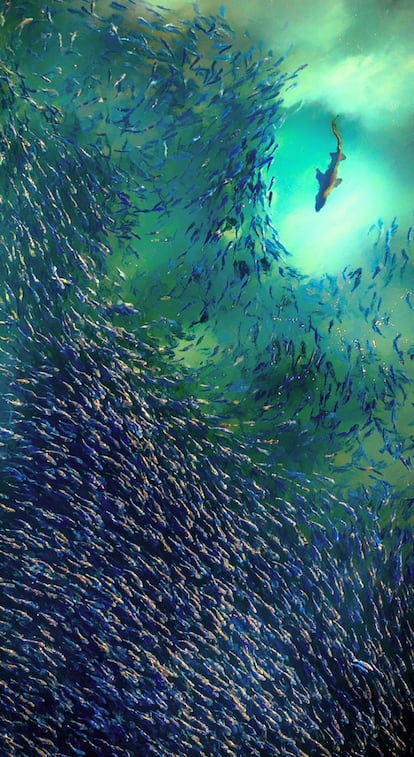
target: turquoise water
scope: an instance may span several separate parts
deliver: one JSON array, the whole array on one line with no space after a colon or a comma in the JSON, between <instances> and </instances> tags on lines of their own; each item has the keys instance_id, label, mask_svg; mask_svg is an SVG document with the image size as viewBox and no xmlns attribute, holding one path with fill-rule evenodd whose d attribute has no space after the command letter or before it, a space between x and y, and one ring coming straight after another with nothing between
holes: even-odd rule
<instances>
[{"instance_id":1,"label":"turquoise water","mask_svg":"<svg viewBox=\"0 0 414 757\"><path fill-rule=\"evenodd\" d=\"M47 5L4 3L0 15L0 187L1 489L4 592L2 599L2 748L5 754L408 755L411 690L412 491L413 276L409 56L410 5L367 3L363 13L351 3L296 5L270 2L260 9L241 5L53 2ZM337 185L319 213L315 213L316 167L325 172L338 145L330 123L336 115L344 154Z\"/></svg>"}]
</instances>

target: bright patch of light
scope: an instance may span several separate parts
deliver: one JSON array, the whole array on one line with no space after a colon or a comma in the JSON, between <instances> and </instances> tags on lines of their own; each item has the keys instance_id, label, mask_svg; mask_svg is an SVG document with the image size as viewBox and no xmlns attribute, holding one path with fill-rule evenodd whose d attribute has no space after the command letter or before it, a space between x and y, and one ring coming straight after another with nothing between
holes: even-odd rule
<instances>
[{"instance_id":1,"label":"bright patch of light","mask_svg":"<svg viewBox=\"0 0 414 757\"><path fill-rule=\"evenodd\" d=\"M341 116L337 124L343 139L343 150L348 158L340 163L338 174L343 182L331 192L324 207L317 213L314 207L317 190L316 167L324 172L329 165L330 155L336 148L336 140L331 130L331 119L334 114L307 107L287 117L280 134L280 148L274 161L276 199L272 207L274 225L278 230L281 241L292 255L291 263L307 275L339 274L346 266L363 266L367 251L372 248L373 238L367 234L369 229L381 217L387 227L398 213L398 222L407 228L412 217L412 197L401 186L400 164L389 154L384 154L378 141L359 124Z\"/></svg>"}]
</instances>

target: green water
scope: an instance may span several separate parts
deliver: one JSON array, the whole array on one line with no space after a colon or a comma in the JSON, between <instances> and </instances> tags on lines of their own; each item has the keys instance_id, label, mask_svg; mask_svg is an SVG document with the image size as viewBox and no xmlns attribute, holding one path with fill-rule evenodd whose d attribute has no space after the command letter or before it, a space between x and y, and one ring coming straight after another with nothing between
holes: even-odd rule
<instances>
[{"instance_id":1,"label":"green water","mask_svg":"<svg viewBox=\"0 0 414 757\"><path fill-rule=\"evenodd\" d=\"M0 464L1 550L5 576L0 603L2 639L0 740L5 749L91 754L246 754L251 744L255 754L402 754L410 716L409 663L412 641L408 607L412 574L414 279L412 252L412 156L410 90L412 7L408 2L323 2L203 3L90 2L56 2L0 3ZM315 212L316 170L325 171L338 146L331 122L335 116L346 158L338 167L341 180L320 212Z\"/></svg>"},{"instance_id":2,"label":"green water","mask_svg":"<svg viewBox=\"0 0 414 757\"><path fill-rule=\"evenodd\" d=\"M204 100L192 59L171 66L167 52L163 62L154 64L163 47L162 35L137 26L132 14L118 14L101 3L98 15L82 19L81 3L72 4L73 29L65 7L53 9L56 22L35 4L16 5L4 17L2 29L2 211L4 220L17 197L22 218L28 219L23 240L10 224L2 239L6 282L2 336L7 348L22 314L36 328L36 318L46 317L33 296L33 276L61 290L49 309L57 320L80 304L85 319L107 318L121 338L124 328L146 343L149 369L174 381L169 390L179 399L190 397L210 425L247 449L250 457L273 476L282 468L300 472L304 477L333 477L338 498L355 491L382 491L382 483L408 500L412 495L412 408L413 350L408 299L414 283L412 256L406 237L412 213L407 167L413 143L397 144L404 157L396 165L395 104L387 110L387 90L367 104L361 93L355 102L351 73L341 101L333 84L352 58L350 33L344 35L342 55L334 44L328 15L317 5L328 34L313 41L316 20L292 6L293 19L281 33L278 16L273 37L265 21L281 6L270 3L256 27L237 41L244 54L256 41L265 54L252 50L249 60L258 59L257 74L244 74L242 61L231 84L230 63L220 60L223 71L216 84L207 85ZM343 181L320 214L314 212L315 166L324 169L335 144L329 122L337 110L347 161L340 165ZM268 106L256 100L255 76L259 79L279 77L283 97L276 122L257 132L250 126L252 110ZM76 150L77 161L62 160L59 219L60 233L68 242L63 258L48 224L55 223L56 193L50 192L50 212L40 199L55 183L60 157ZM386 235L395 216L399 227L389 239L389 257L397 260L392 278L384 261ZM274 228L283 246L276 261L263 250ZM274 162L249 175L249 160L268 156L278 142ZM213 41L205 38L197 51L207 68L215 53ZM226 35L228 18L237 27L246 21L230 4L221 23ZM229 114L219 92L229 83L238 99ZM294 46L275 74L274 62L285 53L291 29ZM388 113L379 126L369 115L369 108ZM403 23L407 10L403 8L388 17ZM359 286L346 275L362 267ZM370 56L380 56L372 40L367 65L371 79ZM118 304L127 302L132 315L122 314ZM337 23L350 21L343 7ZM383 65L384 82L390 83L391 72ZM176 10L172 7L165 19L175 22ZM295 66L310 65L290 79ZM188 89L194 79L194 99L188 99ZM149 37L154 50L144 55ZM407 134L403 118L399 135ZM295 12L302 22L294 26Z\"/></svg>"}]
</instances>

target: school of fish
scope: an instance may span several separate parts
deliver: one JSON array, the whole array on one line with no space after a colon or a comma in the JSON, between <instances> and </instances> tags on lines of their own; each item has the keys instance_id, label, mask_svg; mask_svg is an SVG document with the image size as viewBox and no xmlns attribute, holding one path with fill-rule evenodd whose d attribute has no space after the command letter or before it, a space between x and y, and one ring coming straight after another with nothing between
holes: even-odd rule
<instances>
[{"instance_id":1,"label":"school of fish","mask_svg":"<svg viewBox=\"0 0 414 757\"><path fill-rule=\"evenodd\" d=\"M409 329L414 307L411 228L399 250L397 218L388 226L380 219L370 228L371 250L361 268L345 264L339 276L305 277L279 239L271 209L284 90L301 72L284 73L288 61L228 26L225 8L208 16L195 3L184 18L162 6L138 0L92 2L51 0L46 6L32 1L0 4L0 554L0 754L5 757L260 757L403 757L413 753L413 636L412 427L414 346Z\"/></svg>"}]
</instances>

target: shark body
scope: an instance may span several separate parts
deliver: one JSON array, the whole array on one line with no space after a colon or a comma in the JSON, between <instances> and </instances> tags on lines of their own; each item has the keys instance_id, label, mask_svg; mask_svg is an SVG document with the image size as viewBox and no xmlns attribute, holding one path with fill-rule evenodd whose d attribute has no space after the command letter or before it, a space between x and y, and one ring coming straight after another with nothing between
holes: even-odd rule
<instances>
[{"instance_id":1,"label":"shark body","mask_svg":"<svg viewBox=\"0 0 414 757\"><path fill-rule=\"evenodd\" d=\"M343 180L337 176L340 162L346 158L342 150L342 139L336 125L337 116L332 121L332 131L337 140L337 150L330 153L331 157L331 161L326 171L323 173L317 168L316 175L319 185L319 189L315 199L315 209L318 213L324 206L328 197L335 187L337 187Z\"/></svg>"}]
</instances>

